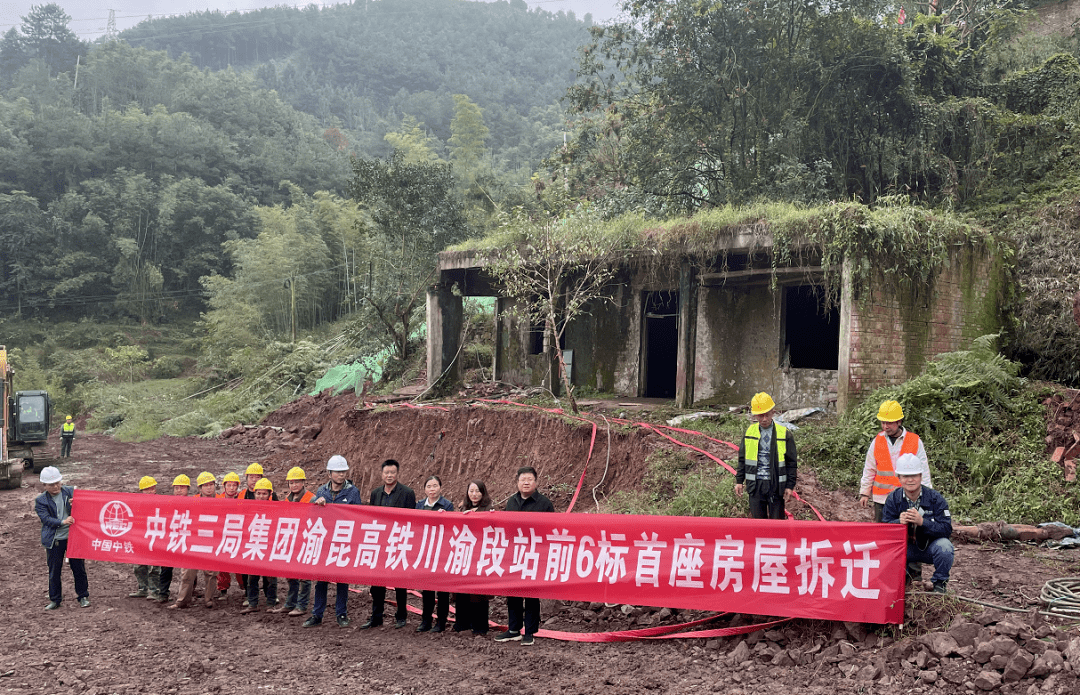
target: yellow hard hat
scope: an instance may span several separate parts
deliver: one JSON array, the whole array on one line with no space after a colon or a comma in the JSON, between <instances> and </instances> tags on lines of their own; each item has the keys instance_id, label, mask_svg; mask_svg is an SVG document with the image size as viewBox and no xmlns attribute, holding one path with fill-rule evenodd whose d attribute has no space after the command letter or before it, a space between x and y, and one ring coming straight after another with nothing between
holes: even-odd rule
<instances>
[{"instance_id":1,"label":"yellow hard hat","mask_svg":"<svg viewBox=\"0 0 1080 695\"><path fill-rule=\"evenodd\" d=\"M66 420L72 420L72 416L71 415L67 415L66 418Z\"/></svg>"},{"instance_id":2,"label":"yellow hard hat","mask_svg":"<svg viewBox=\"0 0 1080 695\"><path fill-rule=\"evenodd\" d=\"M212 483L216 483L216 479L214 475L205 471L200 473L197 479L196 484L200 487L205 484Z\"/></svg>"},{"instance_id":3,"label":"yellow hard hat","mask_svg":"<svg viewBox=\"0 0 1080 695\"><path fill-rule=\"evenodd\" d=\"M157 481L153 477L149 476L143 476L139 482L139 491L154 487L157 485Z\"/></svg>"},{"instance_id":4,"label":"yellow hard hat","mask_svg":"<svg viewBox=\"0 0 1080 695\"><path fill-rule=\"evenodd\" d=\"M305 472L302 468L298 467L292 467L288 472L286 478L287 481L298 480L306 480L306 476Z\"/></svg>"},{"instance_id":5,"label":"yellow hard hat","mask_svg":"<svg viewBox=\"0 0 1080 695\"><path fill-rule=\"evenodd\" d=\"M172 486L190 486L191 483L189 477L183 474L179 474L173 481Z\"/></svg>"},{"instance_id":6,"label":"yellow hard hat","mask_svg":"<svg viewBox=\"0 0 1080 695\"><path fill-rule=\"evenodd\" d=\"M273 491L273 486L271 481L267 478L263 478L255 483L254 489L257 490L263 489Z\"/></svg>"},{"instance_id":7,"label":"yellow hard hat","mask_svg":"<svg viewBox=\"0 0 1080 695\"><path fill-rule=\"evenodd\" d=\"M222 482L224 483L229 482L233 482L240 483L240 479L238 474L234 472L229 472L223 477Z\"/></svg>"},{"instance_id":8,"label":"yellow hard hat","mask_svg":"<svg viewBox=\"0 0 1080 695\"><path fill-rule=\"evenodd\" d=\"M904 414L901 406L896 400L889 400L883 402L880 407L876 418L884 422L896 422L904 419Z\"/></svg>"},{"instance_id":9,"label":"yellow hard hat","mask_svg":"<svg viewBox=\"0 0 1080 695\"><path fill-rule=\"evenodd\" d=\"M759 415L767 413L775 408L775 404L770 395L764 392L759 392L753 396L751 403L751 412L755 415Z\"/></svg>"},{"instance_id":10,"label":"yellow hard hat","mask_svg":"<svg viewBox=\"0 0 1080 695\"><path fill-rule=\"evenodd\" d=\"M249 465L246 470L245 475L254 475L252 474L262 475L264 474L263 467L258 463L256 462Z\"/></svg>"}]
</instances>

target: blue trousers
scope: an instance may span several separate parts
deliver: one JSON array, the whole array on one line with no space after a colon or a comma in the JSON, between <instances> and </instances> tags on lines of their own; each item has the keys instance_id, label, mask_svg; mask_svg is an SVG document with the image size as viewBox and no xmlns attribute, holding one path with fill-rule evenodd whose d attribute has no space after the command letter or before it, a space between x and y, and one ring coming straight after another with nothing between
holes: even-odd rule
<instances>
[{"instance_id":1,"label":"blue trousers","mask_svg":"<svg viewBox=\"0 0 1080 695\"><path fill-rule=\"evenodd\" d=\"M932 564L935 569L932 578L932 582L947 581L949 577L954 561L954 547L950 540L945 538L939 538L930 543L925 550L921 550L913 543L907 544L907 557L908 571L917 578L921 575L921 564Z\"/></svg>"},{"instance_id":2,"label":"blue trousers","mask_svg":"<svg viewBox=\"0 0 1080 695\"><path fill-rule=\"evenodd\" d=\"M49 596L51 601L58 603L62 602L62 573L68 540L55 540L52 547L45 549L49 575ZM73 576L76 594L78 598L89 597L88 583L84 560L71 558L68 563Z\"/></svg>"},{"instance_id":3,"label":"blue trousers","mask_svg":"<svg viewBox=\"0 0 1080 695\"><path fill-rule=\"evenodd\" d=\"M258 606L260 577L253 575L248 575L246 597L250 607L255 608ZM262 586L268 605L272 606L277 604L277 577L262 577ZM206 587L207 594L211 591L213 587Z\"/></svg>"},{"instance_id":4,"label":"blue trousers","mask_svg":"<svg viewBox=\"0 0 1080 695\"><path fill-rule=\"evenodd\" d=\"M327 603L328 582L318 580L315 584L314 599L312 612L312 616L322 619ZM348 583L336 583L336 589L335 608L337 616L347 616Z\"/></svg>"},{"instance_id":5,"label":"blue trousers","mask_svg":"<svg viewBox=\"0 0 1080 695\"><path fill-rule=\"evenodd\" d=\"M309 580L287 579L288 590L285 602L285 608L295 608L306 611L308 607L309 603L312 582Z\"/></svg>"}]
</instances>

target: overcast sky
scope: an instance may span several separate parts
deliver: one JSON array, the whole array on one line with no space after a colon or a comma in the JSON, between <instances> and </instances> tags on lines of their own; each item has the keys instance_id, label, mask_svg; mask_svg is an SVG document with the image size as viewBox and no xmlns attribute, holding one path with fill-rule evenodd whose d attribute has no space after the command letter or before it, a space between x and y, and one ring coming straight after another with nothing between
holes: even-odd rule
<instances>
[{"instance_id":1,"label":"overcast sky","mask_svg":"<svg viewBox=\"0 0 1080 695\"><path fill-rule=\"evenodd\" d=\"M264 0L55 0L72 18L71 29L83 39L94 40L105 32L110 9L115 10L118 30L131 27L151 15L183 14L199 10L214 9L223 11L246 10L264 7L292 4L303 7L312 4L328 5L339 4L329 0L322 2L293 2ZM618 0L525 0L532 7L539 7L551 12L572 11L580 18L591 12L594 22L603 22L616 16ZM0 0L0 34L21 23L20 18L27 14L32 6L48 4L48 0Z\"/></svg>"}]
</instances>

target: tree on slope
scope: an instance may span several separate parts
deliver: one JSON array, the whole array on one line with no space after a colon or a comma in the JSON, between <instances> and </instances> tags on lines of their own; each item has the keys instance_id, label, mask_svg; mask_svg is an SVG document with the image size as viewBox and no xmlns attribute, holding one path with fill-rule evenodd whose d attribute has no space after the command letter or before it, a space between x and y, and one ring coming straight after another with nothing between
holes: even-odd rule
<instances>
[{"instance_id":1,"label":"tree on slope","mask_svg":"<svg viewBox=\"0 0 1080 695\"><path fill-rule=\"evenodd\" d=\"M371 251L365 301L391 338L397 356L403 360L409 356L409 339L417 320L418 309L435 270L436 254L443 249L466 238L469 231L461 202L455 191L455 184L451 165L435 162L407 162L400 152L396 152L386 160L355 160L350 194L369 215L371 223L368 247Z\"/></svg>"}]
</instances>

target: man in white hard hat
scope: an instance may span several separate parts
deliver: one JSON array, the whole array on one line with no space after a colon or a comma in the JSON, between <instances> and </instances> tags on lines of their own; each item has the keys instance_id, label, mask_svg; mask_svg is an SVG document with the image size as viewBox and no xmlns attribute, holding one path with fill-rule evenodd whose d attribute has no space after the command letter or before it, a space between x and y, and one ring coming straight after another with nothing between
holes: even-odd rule
<instances>
[{"instance_id":1,"label":"man in white hard hat","mask_svg":"<svg viewBox=\"0 0 1080 695\"><path fill-rule=\"evenodd\" d=\"M41 541L45 548L49 574L49 603L44 609L51 610L59 608L62 601L62 573L68 541L69 528L76 522L71 514L74 486L62 486L62 475L57 468L50 466L41 470L40 479L46 490L35 499L35 510L42 522ZM85 608L90 606L88 584L84 560L70 557L68 563L72 573L79 605Z\"/></svg>"},{"instance_id":2,"label":"man in white hard hat","mask_svg":"<svg viewBox=\"0 0 1080 695\"><path fill-rule=\"evenodd\" d=\"M322 506L329 504L349 504L362 505L362 498L360 492L351 482L346 479L349 469L347 461L343 456L335 455L329 459L326 467L330 480L317 490L313 503ZM328 581L316 581L312 613L302 626L306 628L314 627L321 624L327 601ZM347 610L348 582L338 582L336 586L336 602L335 607L338 626L345 627L349 625Z\"/></svg>"},{"instance_id":3,"label":"man in white hard hat","mask_svg":"<svg viewBox=\"0 0 1080 695\"><path fill-rule=\"evenodd\" d=\"M950 539L952 531L951 516L947 502L941 494L922 484L923 464L915 454L904 453L898 459L894 470L901 485L887 496L882 513L882 522L908 524L907 557L907 578L909 582L921 581L921 564L932 564L935 569L932 578L933 593L946 593L947 585L954 560L954 549Z\"/></svg>"}]
</instances>

